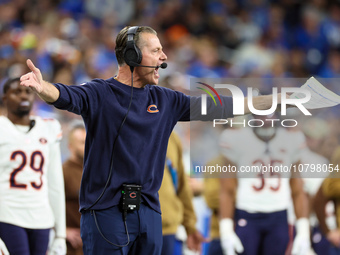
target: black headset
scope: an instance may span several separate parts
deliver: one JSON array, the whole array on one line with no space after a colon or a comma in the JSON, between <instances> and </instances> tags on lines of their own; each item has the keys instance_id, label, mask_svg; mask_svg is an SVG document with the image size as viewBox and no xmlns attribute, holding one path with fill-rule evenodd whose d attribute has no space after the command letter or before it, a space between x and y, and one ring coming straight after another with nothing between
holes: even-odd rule
<instances>
[{"instance_id":1,"label":"black headset","mask_svg":"<svg viewBox=\"0 0 340 255\"><path fill-rule=\"evenodd\" d=\"M133 26L129 28L127 32L127 41L126 46L124 50L123 57L124 55L124 60L127 65L131 67L135 67L139 65L137 64L140 64L142 60L142 53L141 51L135 43L134 38L135 34L136 34L139 27L140 26Z\"/></svg>"}]
</instances>

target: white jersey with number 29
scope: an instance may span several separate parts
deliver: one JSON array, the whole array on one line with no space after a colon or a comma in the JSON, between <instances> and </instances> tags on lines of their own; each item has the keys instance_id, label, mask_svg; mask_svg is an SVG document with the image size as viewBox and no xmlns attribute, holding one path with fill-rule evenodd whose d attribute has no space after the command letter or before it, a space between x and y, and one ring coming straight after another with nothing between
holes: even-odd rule
<instances>
[{"instance_id":1,"label":"white jersey with number 29","mask_svg":"<svg viewBox=\"0 0 340 255\"><path fill-rule=\"evenodd\" d=\"M61 128L59 122L53 119L43 119L39 117L30 117L36 124L27 132L21 130L22 126L20 127L15 125L6 117L0 115L0 222L8 223L25 228L38 229L50 228L58 225L57 219L60 219L58 229L63 236L65 232L63 224L64 190L60 151Z\"/></svg>"}]
</instances>

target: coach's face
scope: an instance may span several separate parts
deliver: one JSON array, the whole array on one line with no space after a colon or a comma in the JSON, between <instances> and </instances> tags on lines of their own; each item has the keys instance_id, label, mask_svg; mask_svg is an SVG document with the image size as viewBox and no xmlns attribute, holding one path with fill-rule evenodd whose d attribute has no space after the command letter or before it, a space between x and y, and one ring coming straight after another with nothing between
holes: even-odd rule
<instances>
[{"instance_id":1,"label":"coach's face","mask_svg":"<svg viewBox=\"0 0 340 255\"><path fill-rule=\"evenodd\" d=\"M141 65L154 66L158 66L162 64L167 58L167 57L163 51L161 44L157 35L150 33L141 33L140 43L139 47L141 51L143 56L142 58ZM144 84L157 85L160 77L158 72L159 68L136 67L135 71L143 85Z\"/></svg>"},{"instance_id":2,"label":"coach's face","mask_svg":"<svg viewBox=\"0 0 340 255\"><path fill-rule=\"evenodd\" d=\"M28 115L32 108L35 96L33 91L30 88L26 87L20 86L19 81L16 81L11 84L8 90L4 95L3 100L8 112L12 114L17 116L21 116Z\"/></svg>"}]
</instances>

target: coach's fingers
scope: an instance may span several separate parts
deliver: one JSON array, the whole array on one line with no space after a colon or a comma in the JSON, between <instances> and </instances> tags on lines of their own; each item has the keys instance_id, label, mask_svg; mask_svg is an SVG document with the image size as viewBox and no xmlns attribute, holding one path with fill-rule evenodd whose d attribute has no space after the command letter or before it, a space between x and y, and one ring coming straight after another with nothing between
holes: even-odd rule
<instances>
[{"instance_id":1,"label":"coach's fingers","mask_svg":"<svg viewBox=\"0 0 340 255\"><path fill-rule=\"evenodd\" d=\"M28 58L26 62L27 64L27 65L31 71L35 74L38 74L39 73L39 69L36 67L35 66L31 60L29 59Z\"/></svg>"},{"instance_id":2,"label":"coach's fingers","mask_svg":"<svg viewBox=\"0 0 340 255\"><path fill-rule=\"evenodd\" d=\"M24 75L23 74L20 78L20 82L21 81L29 80L32 75L32 72L28 73Z\"/></svg>"},{"instance_id":3,"label":"coach's fingers","mask_svg":"<svg viewBox=\"0 0 340 255\"><path fill-rule=\"evenodd\" d=\"M31 81L27 80L26 81L22 81L21 80L20 85L27 87L34 87Z\"/></svg>"}]
</instances>

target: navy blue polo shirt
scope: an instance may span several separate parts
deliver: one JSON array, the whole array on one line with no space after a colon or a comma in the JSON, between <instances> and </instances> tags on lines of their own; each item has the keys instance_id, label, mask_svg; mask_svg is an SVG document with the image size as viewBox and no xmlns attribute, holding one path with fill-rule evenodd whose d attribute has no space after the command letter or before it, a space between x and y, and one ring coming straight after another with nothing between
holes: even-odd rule
<instances>
[{"instance_id":1,"label":"navy blue polo shirt","mask_svg":"<svg viewBox=\"0 0 340 255\"><path fill-rule=\"evenodd\" d=\"M227 118L232 116L232 97L222 97L223 105L218 111L213 102L208 99L208 116L201 116L200 111L201 97L191 97L180 92L157 86L147 85L143 88L133 88L133 97L130 111L117 139L113 159L113 170L110 182L102 198L91 209L105 209L119 204L122 184L137 184L142 186L142 199L154 210L160 213L160 206L158 196L158 191L162 183L168 139L177 121L204 120L219 118ZM87 208L95 202L102 192L109 175L113 144L120 126L129 106L132 87L121 83L112 78L106 80L100 79L95 79L83 85L77 86L69 86L58 83L54 84L60 92L59 99L52 104L57 108L66 110L82 116L87 130L84 160L84 168L80 193L80 210ZM215 107L212 115L209 115L210 105ZM195 110L190 111L190 105Z\"/></svg>"}]
</instances>

